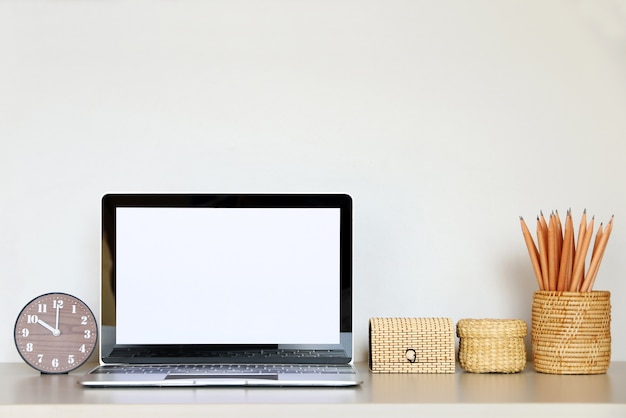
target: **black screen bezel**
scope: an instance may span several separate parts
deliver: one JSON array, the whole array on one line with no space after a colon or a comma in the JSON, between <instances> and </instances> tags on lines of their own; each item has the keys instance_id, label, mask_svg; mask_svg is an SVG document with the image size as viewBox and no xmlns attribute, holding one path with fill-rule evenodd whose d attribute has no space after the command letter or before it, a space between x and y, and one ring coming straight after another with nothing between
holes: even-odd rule
<instances>
[{"instance_id":1,"label":"black screen bezel","mask_svg":"<svg viewBox=\"0 0 626 418\"><path fill-rule=\"evenodd\" d=\"M102 263L111 266L110 271L102 268L102 286L110 285L113 295L115 294L115 254L116 208L123 207L205 207L228 208L340 208L340 345L325 345L315 348L324 349L340 350L345 352L345 357L340 362L350 362L352 355L352 199L348 194L105 194L102 199L102 244L107 246L108 251L102 251ZM115 334L114 327L102 325L103 334L101 340L101 363L119 363L120 359L111 355L112 348L121 348L115 342ZM193 345L193 351L199 353L214 353L221 350L246 350L274 348L278 346L238 345ZM129 362L145 363L150 362L163 362L162 358L152 356L148 359L137 358ZM161 352L169 350L180 352L181 347L163 346L146 346ZM104 310L116 308L102 298L101 317L105 316ZM190 357L189 362L198 360Z\"/></svg>"}]
</instances>

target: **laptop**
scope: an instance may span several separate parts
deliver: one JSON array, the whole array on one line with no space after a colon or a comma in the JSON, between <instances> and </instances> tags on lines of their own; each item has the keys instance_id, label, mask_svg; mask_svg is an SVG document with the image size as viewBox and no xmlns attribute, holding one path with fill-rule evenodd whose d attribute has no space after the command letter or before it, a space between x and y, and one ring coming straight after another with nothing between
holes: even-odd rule
<instances>
[{"instance_id":1,"label":"laptop","mask_svg":"<svg viewBox=\"0 0 626 418\"><path fill-rule=\"evenodd\" d=\"M352 366L353 345L352 330L352 199L346 194L107 194L102 199L102 285L100 349L100 365L77 380L86 387L246 386L354 386L362 383Z\"/></svg>"}]
</instances>

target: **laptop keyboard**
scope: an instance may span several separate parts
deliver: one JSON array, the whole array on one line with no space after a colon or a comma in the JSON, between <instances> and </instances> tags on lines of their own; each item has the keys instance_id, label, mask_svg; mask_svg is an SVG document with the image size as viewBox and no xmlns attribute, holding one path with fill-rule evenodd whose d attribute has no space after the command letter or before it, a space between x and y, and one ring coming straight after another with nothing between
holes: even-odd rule
<instances>
[{"instance_id":1,"label":"laptop keyboard","mask_svg":"<svg viewBox=\"0 0 626 418\"><path fill-rule=\"evenodd\" d=\"M213 376L220 375L255 376L283 374L349 374L354 373L354 369L349 365L288 365L266 364L248 365L250 364L202 364L200 365L110 365L100 367L91 372L94 374L165 374L181 376L188 375L198 376L201 375L208 375Z\"/></svg>"},{"instance_id":2,"label":"laptop keyboard","mask_svg":"<svg viewBox=\"0 0 626 418\"><path fill-rule=\"evenodd\" d=\"M170 347L166 349L155 347L116 347L108 357L110 361L123 363L130 362L134 359L139 359L143 363L152 363L151 359L166 359L171 358L188 359L181 363L198 363L210 360L211 363L300 363L309 362L302 359L309 359L315 363L341 363L346 359L346 353L342 350L317 350L295 349L273 349L239 350L226 351L222 350L208 351L204 349L196 349L185 347L174 350ZM159 361L162 363L167 361Z\"/></svg>"}]
</instances>

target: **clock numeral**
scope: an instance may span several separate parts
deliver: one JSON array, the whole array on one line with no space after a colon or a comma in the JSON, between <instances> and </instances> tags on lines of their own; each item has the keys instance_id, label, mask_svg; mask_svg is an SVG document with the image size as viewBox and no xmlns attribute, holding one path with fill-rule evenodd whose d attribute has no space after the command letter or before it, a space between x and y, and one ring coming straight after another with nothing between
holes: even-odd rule
<instances>
[{"instance_id":1,"label":"clock numeral","mask_svg":"<svg viewBox=\"0 0 626 418\"><path fill-rule=\"evenodd\" d=\"M25 338L29 336L29 329L27 328L23 328L21 331L21 336Z\"/></svg>"},{"instance_id":2,"label":"clock numeral","mask_svg":"<svg viewBox=\"0 0 626 418\"><path fill-rule=\"evenodd\" d=\"M37 323L39 319L37 315L27 315L27 323L31 324Z\"/></svg>"},{"instance_id":3,"label":"clock numeral","mask_svg":"<svg viewBox=\"0 0 626 418\"><path fill-rule=\"evenodd\" d=\"M63 307L64 301L62 300L53 300L53 309L58 309L56 308L62 309Z\"/></svg>"},{"instance_id":4,"label":"clock numeral","mask_svg":"<svg viewBox=\"0 0 626 418\"><path fill-rule=\"evenodd\" d=\"M47 311L47 304L43 304L39 303L38 306L38 313L46 313Z\"/></svg>"},{"instance_id":5,"label":"clock numeral","mask_svg":"<svg viewBox=\"0 0 626 418\"><path fill-rule=\"evenodd\" d=\"M59 366L59 362L58 358L54 358L51 363L53 368L54 366L55 368Z\"/></svg>"},{"instance_id":6,"label":"clock numeral","mask_svg":"<svg viewBox=\"0 0 626 418\"><path fill-rule=\"evenodd\" d=\"M32 352L34 348L33 343L27 343L25 348L27 352Z\"/></svg>"},{"instance_id":7,"label":"clock numeral","mask_svg":"<svg viewBox=\"0 0 626 418\"><path fill-rule=\"evenodd\" d=\"M72 305L72 314L76 314L77 310L76 312L76 305Z\"/></svg>"},{"instance_id":8,"label":"clock numeral","mask_svg":"<svg viewBox=\"0 0 626 418\"><path fill-rule=\"evenodd\" d=\"M84 338L87 339L91 338L91 331L89 330L85 330L84 333Z\"/></svg>"},{"instance_id":9,"label":"clock numeral","mask_svg":"<svg viewBox=\"0 0 626 418\"><path fill-rule=\"evenodd\" d=\"M79 349L79 350L81 353L85 353L86 352L86 348L85 344L82 344Z\"/></svg>"},{"instance_id":10,"label":"clock numeral","mask_svg":"<svg viewBox=\"0 0 626 418\"><path fill-rule=\"evenodd\" d=\"M75 360L74 359L74 355L70 354L69 356L68 354L68 364L74 364Z\"/></svg>"},{"instance_id":11,"label":"clock numeral","mask_svg":"<svg viewBox=\"0 0 626 418\"><path fill-rule=\"evenodd\" d=\"M42 354L38 354L37 357L37 361L40 365L43 361L44 355Z\"/></svg>"},{"instance_id":12,"label":"clock numeral","mask_svg":"<svg viewBox=\"0 0 626 418\"><path fill-rule=\"evenodd\" d=\"M82 316L81 319L81 325L87 325L87 318L88 320L87 316Z\"/></svg>"}]
</instances>

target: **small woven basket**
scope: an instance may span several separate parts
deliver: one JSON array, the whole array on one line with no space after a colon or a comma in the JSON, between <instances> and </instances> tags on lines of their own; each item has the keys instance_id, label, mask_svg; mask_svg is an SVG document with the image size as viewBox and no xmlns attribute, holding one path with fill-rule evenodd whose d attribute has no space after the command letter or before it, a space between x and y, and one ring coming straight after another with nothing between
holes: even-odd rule
<instances>
[{"instance_id":1,"label":"small woven basket","mask_svg":"<svg viewBox=\"0 0 626 418\"><path fill-rule=\"evenodd\" d=\"M524 369L526 362L526 352L523 338L527 335L527 325L523 320L513 319L460 319L457 324L457 335L459 339L459 363L464 370L475 373L515 373Z\"/></svg>"},{"instance_id":2,"label":"small woven basket","mask_svg":"<svg viewBox=\"0 0 626 418\"><path fill-rule=\"evenodd\" d=\"M531 335L534 367L537 372L556 374L603 374L608 370L611 354L611 335L610 328L611 316L610 291L574 292L538 291L533 294Z\"/></svg>"}]
</instances>

